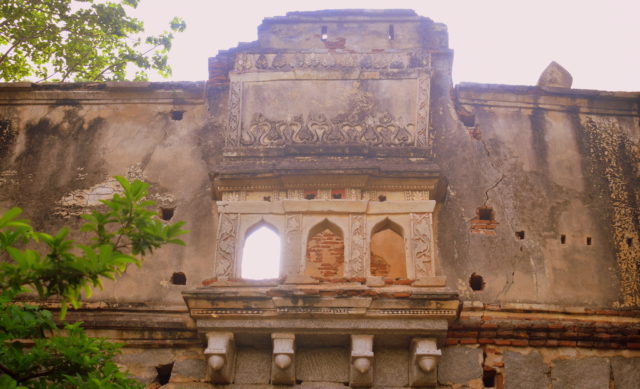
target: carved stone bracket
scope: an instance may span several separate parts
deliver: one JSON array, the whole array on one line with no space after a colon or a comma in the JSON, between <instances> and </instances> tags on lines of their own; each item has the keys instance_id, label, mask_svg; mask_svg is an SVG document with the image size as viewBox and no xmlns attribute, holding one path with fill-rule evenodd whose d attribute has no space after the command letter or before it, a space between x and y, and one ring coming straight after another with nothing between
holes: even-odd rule
<instances>
[{"instance_id":1,"label":"carved stone bracket","mask_svg":"<svg viewBox=\"0 0 640 389\"><path fill-rule=\"evenodd\" d=\"M271 335L273 342L273 348L271 374L271 383L277 385L291 385L295 384L295 335L291 333L274 333Z\"/></svg>"},{"instance_id":2,"label":"carved stone bracket","mask_svg":"<svg viewBox=\"0 0 640 389\"><path fill-rule=\"evenodd\" d=\"M373 335L351 335L351 355L350 378L350 387L371 387L373 384L373 359L374 355L373 350Z\"/></svg>"},{"instance_id":3,"label":"carved stone bracket","mask_svg":"<svg viewBox=\"0 0 640 389\"><path fill-rule=\"evenodd\" d=\"M207 332L208 347L203 351L207 359L210 381L215 384L229 384L233 381L235 370L235 347L234 334L230 332Z\"/></svg>"},{"instance_id":4,"label":"carved stone bracket","mask_svg":"<svg viewBox=\"0 0 640 389\"><path fill-rule=\"evenodd\" d=\"M411 344L411 360L409 370L409 378L410 386L415 387L437 387L437 365L442 352L437 348L436 339L432 338L414 338Z\"/></svg>"}]
</instances>

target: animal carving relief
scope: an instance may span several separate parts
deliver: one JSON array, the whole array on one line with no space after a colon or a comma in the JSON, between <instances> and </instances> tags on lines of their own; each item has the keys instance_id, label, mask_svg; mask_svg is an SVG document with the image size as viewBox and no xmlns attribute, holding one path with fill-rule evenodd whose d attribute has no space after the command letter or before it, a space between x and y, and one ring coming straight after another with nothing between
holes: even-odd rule
<instances>
[{"instance_id":1,"label":"animal carving relief","mask_svg":"<svg viewBox=\"0 0 640 389\"><path fill-rule=\"evenodd\" d=\"M238 222L239 218L237 214L220 213L220 217L217 242L218 242L215 267L216 271L216 275L218 278L227 279L232 277L234 268L236 247Z\"/></svg>"},{"instance_id":2,"label":"animal carving relief","mask_svg":"<svg viewBox=\"0 0 640 389\"><path fill-rule=\"evenodd\" d=\"M433 261L432 238L432 217L430 213L424 214L411 214L411 237L414 253L415 269L417 278L430 276L434 276Z\"/></svg>"}]
</instances>

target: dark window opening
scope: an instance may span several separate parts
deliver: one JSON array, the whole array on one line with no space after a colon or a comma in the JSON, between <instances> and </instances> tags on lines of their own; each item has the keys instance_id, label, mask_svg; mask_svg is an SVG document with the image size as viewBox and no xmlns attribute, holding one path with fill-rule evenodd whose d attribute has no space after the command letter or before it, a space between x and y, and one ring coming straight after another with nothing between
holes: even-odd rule
<instances>
[{"instance_id":1,"label":"dark window opening","mask_svg":"<svg viewBox=\"0 0 640 389\"><path fill-rule=\"evenodd\" d=\"M566 235L562 234L560 237L560 240L561 244L566 244Z\"/></svg>"},{"instance_id":2,"label":"dark window opening","mask_svg":"<svg viewBox=\"0 0 640 389\"><path fill-rule=\"evenodd\" d=\"M470 276L469 280L469 284L472 290L477 291L483 290L485 285L485 283L482 276L478 275L475 272Z\"/></svg>"},{"instance_id":3,"label":"dark window opening","mask_svg":"<svg viewBox=\"0 0 640 389\"><path fill-rule=\"evenodd\" d=\"M164 208L164 207L160 209L160 215L161 219L167 221L171 220L174 215L174 212L175 208Z\"/></svg>"},{"instance_id":4,"label":"dark window opening","mask_svg":"<svg viewBox=\"0 0 640 389\"><path fill-rule=\"evenodd\" d=\"M161 385L165 385L169 383L171 377L172 371L174 364L172 361L171 363L163 365L156 366L157 376L156 381Z\"/></svg>"},{"instance_id":5,"label":"dark window opening","mask_svg":"<svg viewBox=\"0 0 640 389\"><path fill-rule=\"evenodd\" d=\"M392 23L388 28L388 39L390 40L394 40L395 38L394 26Z\"/></svg>"},{"instance_id":6,"label":"dark window opening","mask_svg":"<svg viewBox=\"0 0 640 389\"><path fill-rule=\"evenodd\" d=\"M321 29L321 39L322 41L326 41L328 38L328 30L327 26L322 26Z\"/></svg>"},{"instance_id":7,"label":"dark window opening","mask_svg":"<svg viewBox=\"0 0 640 389\"><path fill-rule=\"evenodd\" d=\"M177 110L172 110L171 112L170 110L171 119L174 120L178 121L183 119L183 115L185 111Z\"/></svg>"},{"instance_id":8,"label":"dark window opening","mask_svg":"<svg viewBox=\"0 0 640 389\"><path fill-rule=\"evenodd\" d=\"M481 220L493 220L493 211L491 207L482 207L478 209L478 219Z\"/></svg>"},{"instance_id":9,"label":"dark window opening","mask_svg":"<svg viewBox=\"0 0 640 389\"><path fill-rule=\"evenodd\" d=\"M186 275L182 272L176 272L172 274L172 276L170 282L175 285L186 285Z\"/></svg>"},{"instance_id":10,"label":"dark window opening","mask_svg":"<svg viewBox=\"0 0 640 389\"><path fill-rule=\"evenodd\" d=\"M518 239L523 240L525 237L525 231L516 231L515 234Z\"/></svg>"},{"instance_id":11,"label":"dark window opening","mask_svg":"<svg viewBox=\"0 0 640 389\"><path fill-rule=\"evenodd\" d=\"M309 194L305 194L305 199L308 200L312 200L316 198L316 194L310 193Z\"/></svg>"},{"instance_id":12,"label":"dark window opening","mask_svg":"<svg viewBox=\"0 0 640 389\"><path fill-rule=\"evenodd\" d=\"M386 195L379 195L378 198L379 201L382 202L386 201L387 199Z\"/></svg>"},{"instance_id":13,"label":"dark window opening","mask_svg":"<svg viewBox=\"0 0 640 389\"><path fill-rule=\"evenodd\" d=\"M270 203L271 199L271 196L264 196L263 199L265 201L269 201Z\"/></svg>"},{"instance_id":14,"label":"dark window opening","mask_svg":"<svg viewBox=\"0 0 640 389\"><path fill-rule=\"evenodd\" d=\"M346 193L345 189L332 189L331 192L331 198L334 199L342 199L346 198Z\"/></svg>"},{"instance_id":15,"label":"dark window opening","mask_svg":"<svg viewBox=\"0 0 640 389\"><path fill-rule=\"evenodd\" d=\"M496 370L490 369L488 370L484 370L483 373L483 386L486 388L494 388L496 383Z\"/></svg>"},{"instance_id":16,"label":"dark window opening","mask_svg":"<svg viewBox=\"0 0 640 389\"><path fill-rule=\"evenodd\" d=\"M632 247L633 243L633 238L627 238L626 241L626 243L628 247Z\"/></svg>"},{"instance_id":17,"label":"dark window opening","mask_svg":"<svg viewBox=\"0 0 640 389\"><path fill-rule=\"evenodd\" d=\"M592 243L592 239L591 237L587 237L586 240L586 245L591 245Z\"/></svg>"}]
</instances>

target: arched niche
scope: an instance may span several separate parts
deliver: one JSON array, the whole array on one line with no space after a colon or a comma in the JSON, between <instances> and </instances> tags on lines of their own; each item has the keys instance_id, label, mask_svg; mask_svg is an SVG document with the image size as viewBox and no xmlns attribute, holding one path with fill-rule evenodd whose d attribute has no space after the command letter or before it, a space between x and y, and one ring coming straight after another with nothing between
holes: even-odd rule
<instances>
[{"instance_id":1,"label":"arched niche","mask_svg":"<svg viewBox=\"0 0 640 389\"><path fill-rule=\"evenodd\" d=\"M372 228L370 243L370 274L373 276L382 276L392 278L407 278L407 273L406 255L405 251L404 232L401 226L387 218L386 218Z\"/></svg>"},{"instance_id":2,"label":"arched niche","mask_svg":"<svg viewBox=\"0 0 640 389\"><path fill-rule=\"evenodd\" d=\"M281 256L282 246L280 237L275 227L263 221L247 229L243 245L240 269L240 276L244 279L271 279L280 277Z\"/></svg>"},{"instance_id":3,"label":"arched niche","mask_svg":"<svg viewBox=\"0 0 640 389\"><path fill-rule=\"evenodd\" d=\"M320 278L338 278L344 276L344 235L342 230L335 224L326 219L309 229L307 241L305 259L305 275Z\"/></svg>"}]
</instances>

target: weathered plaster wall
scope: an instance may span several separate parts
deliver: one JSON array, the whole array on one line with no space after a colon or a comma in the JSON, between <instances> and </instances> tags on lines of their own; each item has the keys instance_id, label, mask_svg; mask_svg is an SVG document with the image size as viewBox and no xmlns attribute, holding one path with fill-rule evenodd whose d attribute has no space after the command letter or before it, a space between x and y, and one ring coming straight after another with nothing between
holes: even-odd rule
<instances>
[{"instance_id":1,"label":"weathered plaster wall","mask_svg":"<svg viewBox=\"0 0 640 389\"><path fill-rule=\"evenodd\" d=\"M142 305L176 305L184 308L180 291L186 287L198 285L212 272L211 258L215 245L210 238L214 233L214 215L210 212L211 204L209 169L206 161L216 148L215 126L217 120L209 115L204 97L204 83L147 84L141 83L120 83L116 84L51 85L7 84L0 87L0 120L10 123L9 129L2 132L2 148L0 152L0 209L5 210L12 206L23 207L26 216L41 230L52 231L63 225L79 226L81 222L78 215L98 205L101 198L110 198L117 186L111 176L118 175L144 179L151 184L151 197L164 207L175 208L173 220L185 220L190 231L185 237L186 247L168 247L160 250L140 268L131 267L117 283L105 282L104 290L97 293L93 299ZM170 280L174 271L186 274L186 286L172 285ZM172 120L171 111L184 111L182 120Z\"/></svg>"},{"instance_id":2,"label":"weathered plaster wall","mask_svg":"<svg viewBox=\"0 0 640 389\"><path fill-rule=\"evenodd\" d=\"M638 242L638 140L640 136L638 117L637 94L613 94L590 91L544 90L539 87L514 87L491 85L462 84L456 87L455 103L450 102L448 94L441 95L433 114L436 157L449 184L447 198L438 217L440 258L445 273L464 299L476 299L488 302L526 302L596 306L637 306L637 267L640 260L640 246ZM478 207L491 206L497 224L491 233L470 229ZM468 280L472 272L484 277L484 289L476 292L470 288Z\"/></svg>"}]
</instances>

